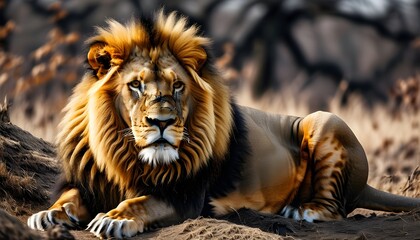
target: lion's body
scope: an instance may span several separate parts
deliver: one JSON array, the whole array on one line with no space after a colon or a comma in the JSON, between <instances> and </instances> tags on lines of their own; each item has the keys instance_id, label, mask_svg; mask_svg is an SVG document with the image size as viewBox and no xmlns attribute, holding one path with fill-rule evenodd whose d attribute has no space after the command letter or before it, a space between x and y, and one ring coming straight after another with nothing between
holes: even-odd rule
<instances>
[{"instance_id":1,"label":"lion's body","mask_svg":"<svg viewBox=\"0 0 420 240\"><path fill-rule=\"evenodd\" d=\"M153 23L130 23L124 26L111 20L108 29L98 29L98 35L90 39L90 48L87 59L91 69L76 88L66 108L58 139L59 155L63 163L63 181L58 199L50 209L35 214L27 220L31 228L44 229L53 224L62 224L73 227L86 225L96 236L120 238L133 235L155 226L164 226L202 215L218 216L245 207L268 213L280 214L300 220L333 220L343 218L356 207L401 211L408 210L420 205L420 200L404 198L374 190L366 184L368 169L364 151L354 135L344 122L330 113L317 112L303 118L269 114L253 109L237 106L232 100L222 78L212 67L204 48L208 43L208 39L198 36L196 27L186 27L186 20L173 14L166 16L161 12Z\"/></svg>"},{"instance_id":2,"label":"lion's body","mask_svg":"<svg viewBox=\"0 0 420 240\"><path fill-rule=\"evenodd\" d=\"M215 212L219 214L225 214L234 209L245 207L268 213L280 213L282 209L287 210L286 205L290 204L301 208L303 203L311 203L316 202L317 208L308 205L308 209L319 209L323 204L334 211L323 211L324 213L318 216L310 216L309 212L304 215L297 215L293 212L286 214L297 219L314 220L330 220L343 218L356 207L358 199L356 193L361 192L366 185L368 171L367 162L362 148L353 134L343 121L330 113L318 112L311 114L304 118L300 118L289 116L268 114L257 110L241 107L248 130L248 137L251 141L251 151L246 161L243 176L235 191L224 197L216 199L211 204L215 206Z\"/></svg>"}]
</instances>

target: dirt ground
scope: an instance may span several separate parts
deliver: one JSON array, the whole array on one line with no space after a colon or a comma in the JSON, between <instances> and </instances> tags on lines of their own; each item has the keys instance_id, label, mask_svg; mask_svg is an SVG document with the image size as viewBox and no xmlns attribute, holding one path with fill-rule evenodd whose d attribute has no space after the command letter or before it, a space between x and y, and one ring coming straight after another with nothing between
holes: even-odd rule
<instances>
[{"instance_id":1,"label":"dirt ground","mask_svg":"<svg viewBox=\"0 0 420 240\"><path fill-rule=\"evenodd\" d=\"M244 209L223 218L224 220L205 218L200 218L192 220L188 220L181 224L168 227L152 232L140 234L132 239L186 239L277 239L367 239L420 239L420 209L407 213L378 215L372 212L368 216L359 214L340 221L315 223L299 222L290 219L286 219L279 216L272 216L262 215L249 210ZM70 231L74 238L82 240L96 239L90 232L81 230L79 231ZM43 237L48 238L47 232L36 232ZM20 220L25 221L28 216L21 216ZM63 237L53 238L48 239L61 239ZM360 211L367 215L367 211Z\"/></svg>"},{"instance_id":2,"label":"dirt ground","mask_svg":"<svg viewBox=\"0 0 420 240\"><path fill-rule=\"evenodd\" d=\"M262 221L257 220L251 224L263 228L271 226L273 231L293 231L281 236L286 239L420 239L420 210L409 214L402 214L387 216L372 216L370 217L358 216L346 219L342 221L310 224L305 222L298 222L288 219L273 219ZM209 219L199 219L186 222L182 224L166 228L152 234L142 235L134 239L238 239L280 239L279 235L271 234L267 234L254 228L238 226L224 221ZM77 239L94 239L89 233L83 232L74 233Z\"/></svg>"}]
</instances>

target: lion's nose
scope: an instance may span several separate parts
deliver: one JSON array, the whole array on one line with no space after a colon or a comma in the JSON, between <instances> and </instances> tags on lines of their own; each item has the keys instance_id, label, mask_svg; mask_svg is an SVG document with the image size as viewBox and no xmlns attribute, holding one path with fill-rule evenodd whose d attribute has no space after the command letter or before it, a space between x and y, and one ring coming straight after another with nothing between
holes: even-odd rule
<instances>
[{"instance_id":1,"label":"lion's nose","mask_svg":"<svg viewBox=\"0 0 420 240\"><path fill-rule=\"evenodd\" d=\"M169 118L164 120L156 118L150 118L146 117L146 122L151 126L156 126L160 128L161 133L169 126L175 123L175 119Z\"/></svg>"}]
</instances>

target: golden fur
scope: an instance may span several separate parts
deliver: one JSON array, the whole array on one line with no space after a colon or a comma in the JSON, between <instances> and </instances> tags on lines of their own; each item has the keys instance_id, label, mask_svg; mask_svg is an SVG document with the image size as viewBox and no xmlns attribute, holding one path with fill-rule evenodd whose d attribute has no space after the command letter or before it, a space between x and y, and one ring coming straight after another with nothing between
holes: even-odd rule
<instances>
[{"instance_id":1,"label":"golden fur","mask_svg":"<svg viewBox=\"0 0 420 240\"><path fill-rule=\"evenodd\" d=\"M197 26L187 26L186 19L173 13L166 16L160 11L150 28L142 22L132 21L125 25L110 20L107 28L97 28L97 34L86 42L91 46L86 57L91 70L76 88L66 108L58 140L59 156L63 163L64 177L59 198L50 209L36 213L28 219L28 226L37 229L44 229L57 223L73 227L88 225L88 229L98 237L123 237L132 236L155 225L165 226L204 214L221 215L244 207L268 213L279 213L285 216L307 221L340 219L357 207L397 211L409 210L420 205L420 200L400 197L375 190L367 185L367 162L363 149L352 132L342 120L330 113L316 112L303 118L269 114L253 109L238 106L231 101L228 90L222 79L209 62L206 50L210 40L199 36Z\"/></svg>"}]
</instances>

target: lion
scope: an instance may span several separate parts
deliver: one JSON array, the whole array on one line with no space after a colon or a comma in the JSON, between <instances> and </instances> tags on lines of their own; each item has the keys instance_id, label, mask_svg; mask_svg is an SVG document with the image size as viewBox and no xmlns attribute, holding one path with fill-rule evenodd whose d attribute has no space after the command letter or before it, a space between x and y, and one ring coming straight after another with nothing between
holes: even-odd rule
<instances>
[{"instance_id":1,"label":"lion","mask_svg":"<svg viewBox=\"0 0 420 240\"><path fill-rule=\"evenodd\" d=\"M368 168L366 156L361 145L345 122L331 113L317 112L301 117L271 114L236 104L217 69L213 67L208 51L210 40L200 35L198 26L188 24L186 18L175 13L166 14L160 10L153 20L131 21L125 25L110 19L107 28L97 28L97 34L88 40L89 48L87 55L89 70L75 89L66 107L57 142L59 155L63 166L63 179L59 186L58 198L49 209L32 215L27 222L31 228L42 230L58 224L73 228L86 228L100 238L117 238L130 237L153 228L166 226L201 216L220 216L241 208L248 208L264 213L277 214L308 222L337 220L345 217L356 208L392 211L409 211L420 206L420 199L399 196L377 190L367 185Z\"/></svg>"}]
</instances>

